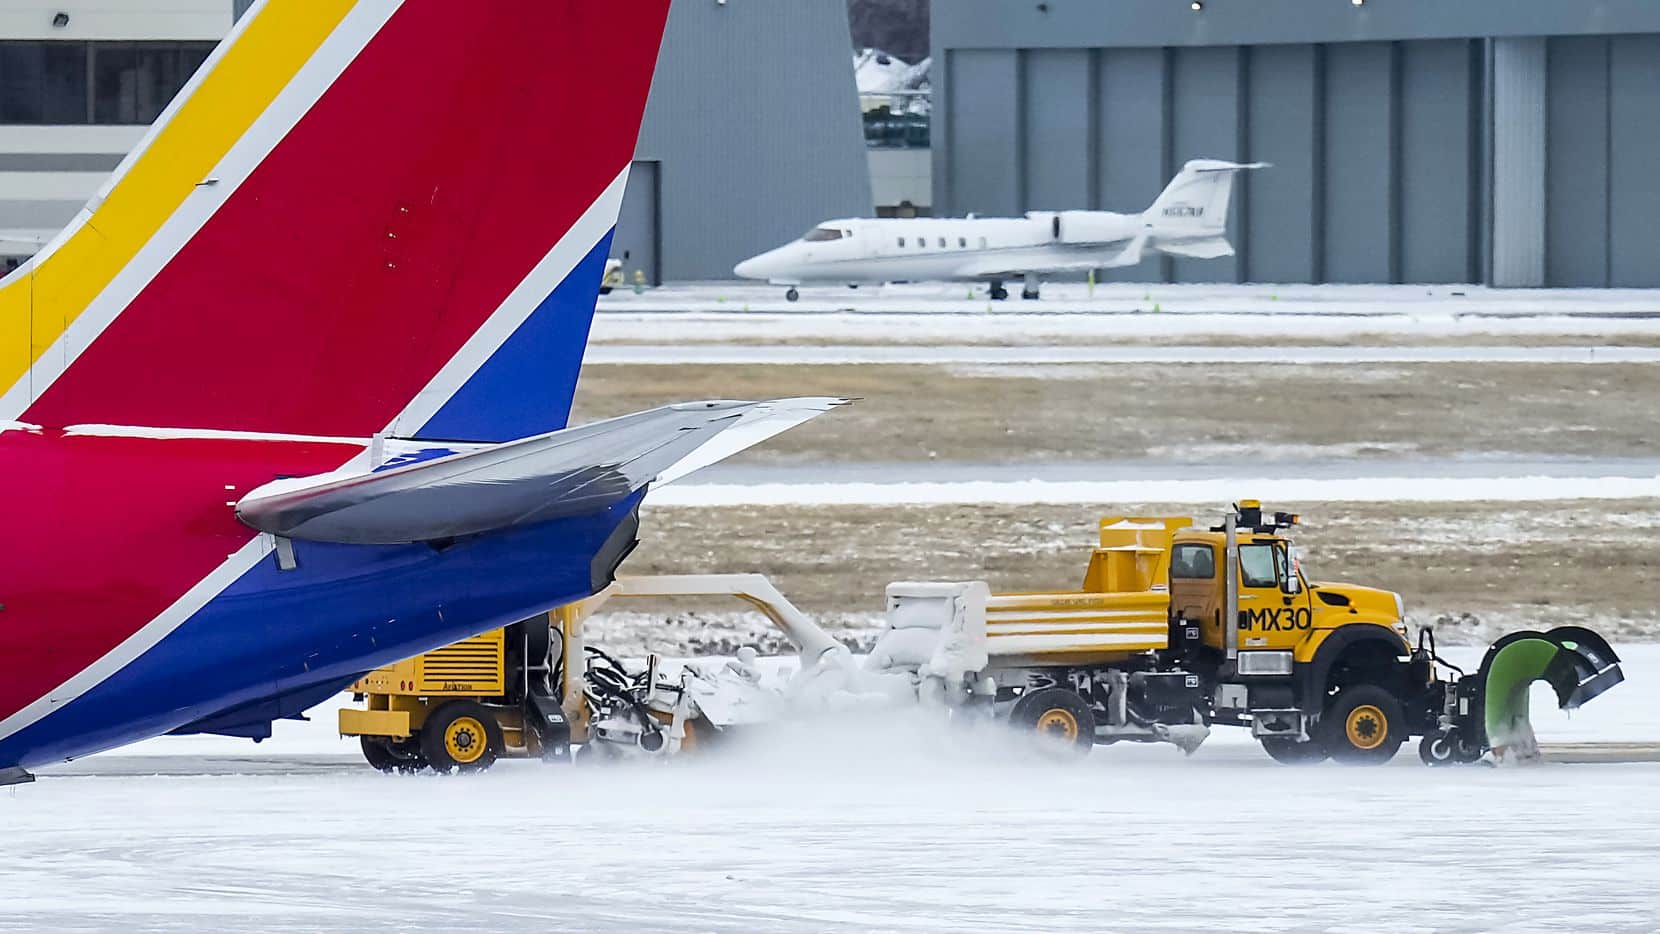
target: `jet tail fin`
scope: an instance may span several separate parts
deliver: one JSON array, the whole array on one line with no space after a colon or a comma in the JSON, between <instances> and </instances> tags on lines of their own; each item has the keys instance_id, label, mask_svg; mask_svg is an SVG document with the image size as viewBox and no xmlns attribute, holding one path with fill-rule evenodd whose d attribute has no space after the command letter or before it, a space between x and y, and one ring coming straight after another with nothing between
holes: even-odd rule
<instances>
[{"instance_id":1,"label":"jet tail fin","mask_svg":"<svg viewBox=\"0 0 1660 934\"><path fill-rule=\"evenodd\" d=\"M0 417L55 427L87 422L350 437L380 434L497 443L560 428L567 420L608 248L624 192L668 14L669 0L609 0L458 4L450 0L287 0L254 4L76 222L0 285Z\"/></svg>"},{"instance_id":2,"label":"jet tail fin","mask_svg":"<svg viewBox=\"0 0 1660 934\"><path fill-rule=\"evenodd\" d=\"M1217 237L1224 233L1235 175L1241 171L1267 167L1267 163L1236 163L1217 160L1200 159L1187 162L1145 214L1146 220L1162 232L1167 231L1176 236Z\"/></svg>"}]
</instances>

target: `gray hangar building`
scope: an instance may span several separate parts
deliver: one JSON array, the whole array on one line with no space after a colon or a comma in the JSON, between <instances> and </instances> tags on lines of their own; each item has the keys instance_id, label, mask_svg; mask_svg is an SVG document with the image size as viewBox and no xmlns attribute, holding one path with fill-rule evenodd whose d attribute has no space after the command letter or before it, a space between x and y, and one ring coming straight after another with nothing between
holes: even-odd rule
<instances>
[{"instance_id":1,"label":"gray hangar building","mask_svg":"<svg viewBox=\"0 0 1660 934\"><path fill-rule=\"evenodd\" d=\"M1660 286L1660 3L1649 0L949 0L934 4L934 207L937 214L1004 214L1078 208L1141 211L1186 159L1203 157L1272 162L1273 168L1246 175L1237 191L1229 227L1239 255L1222 261L1164 258L1114 273L1114 278L1182 282L1484 283L1505 287Z\"/></svg>"}]
</instances>

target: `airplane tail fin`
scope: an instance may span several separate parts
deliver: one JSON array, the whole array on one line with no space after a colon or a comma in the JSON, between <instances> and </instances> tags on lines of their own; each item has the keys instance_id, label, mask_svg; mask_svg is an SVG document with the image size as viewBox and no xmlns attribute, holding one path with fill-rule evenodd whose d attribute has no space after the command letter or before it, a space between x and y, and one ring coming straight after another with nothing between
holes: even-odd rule
<instances>
[{"instance_id":1,"label":"airplane tail fin","mask_svg":"<svg viewBox=\"0 0 1660 934\"><path fill-rule=\"evenodd\" d=\"M1144 216L1161 232L1167 232L1176 237L1220 237L1225 231L1235 175L1241 171L1267 167L1266 163L1243 164L1216 160L1193 160L1186 163L1180 172L1153 203Z\"/></svg>"},{"instance_id":2,"label":"airplane tail fin","mask_svg":"<svg viewBox=\"0 0 1660 934\"><path fill-rule=\"evenodd\" d=\"M50 426L93 423L361 437L384 431L411 437L495 442L561 428L566 419L667 16L669 0L468 4L462 16L453 0L263 0L249 11L73 224L0 285L0 418Z\"/></svg>"}]
</instances>

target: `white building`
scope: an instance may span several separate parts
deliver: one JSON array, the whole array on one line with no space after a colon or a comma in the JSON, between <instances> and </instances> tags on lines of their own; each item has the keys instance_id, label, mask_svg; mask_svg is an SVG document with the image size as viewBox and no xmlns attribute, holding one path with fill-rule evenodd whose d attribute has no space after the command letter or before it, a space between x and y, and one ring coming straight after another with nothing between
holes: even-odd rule
<instances>
[{"instance_id":1,"label":"white building","mask_svg":"<svg viewBox=\"0 0 1660 934\"><path fill-rule=\"evenodd\" d=\"M237 5L231 0L170 0L165 4L112 0L0 0L0 272L64 226L146 131L149 125L233 24Z\"/></svg>"},{"instance_id":2,"label":"white building","mask_svg":"<svg viewBox=\"0 0 1660 934\"><path fill-rule=\"evenodd\" d=\"M780 0L719 4L705 0L676 0L612 252L650 281L726 278L735 262L792 237L822 218L870 213L870 181L862 142L844 4L822 0ZM253 0L0 0L0 272L29 255L73 218ZM507 15L507 9L451 0L457 15Z\"/></svg>"}]
</instances>

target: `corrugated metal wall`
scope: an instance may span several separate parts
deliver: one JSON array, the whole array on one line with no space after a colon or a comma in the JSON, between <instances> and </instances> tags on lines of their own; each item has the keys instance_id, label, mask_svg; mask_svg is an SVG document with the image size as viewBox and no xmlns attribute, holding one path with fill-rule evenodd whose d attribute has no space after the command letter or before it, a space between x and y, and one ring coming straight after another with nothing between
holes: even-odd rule
<instances>
[{"instance_id":1,"label":"corrugated metal wall","mask_svg":"<svg viewBox=\"0 0 1660 934\"><path fill-rule=\"evenodd\" d=\"M658 162L658 264L664 280L728 279L736 262L794 238L819 221L833 217L868 216L873 210L849 41L846 4L821 0L770 0L719 5L709 0L674 0L636 159ZM645 238L619 229L617 243Z\"/></svg>"},{"instance_id":2,"label":"corrugated metal wall","mask_svg":"<svg viewBox=\"0 0 1660 934\"><path fill-rule=\"evenodd\" d=\"M1185 159L1208 156L1273 162L1275 168L1249 176L1240 186L1229 228L1239 255L1229 260L1154 259L1110 277L1162 281L1404 282L1571 286L1660 286L1660 3L1619 0L1566 4L1551 0L1399 0L1360 7L1320 0L1210 5L1199 15L1169 0L1059 0L1016 6L995 0L956 0L936 6L935 212L998 214L1080 207L1141 211Z\"/></svg>"},{"instance_id":3,"label":"corrugated metal wall","mask_svg":"<svg viewBox=\"0 0 1660 934\"><path fill-rule=\"evenodd\" d=\"M1481 277L1479 254L1482 43L1464 40L1112 49L952 50L948 55L943 121L944 165L936 185L936 208L951 213L1003 214L1083 207L1136 212L1146 207L1185 160L1204 157L1273 162L1275 167L1241 181L1230 222L1239 256L1217 260L1162 258L1111 275L1139 281L1468 282Z\"/></svg>"},{"instance_id":4,"label":"corrugated metal wall","mask_svg":"<svg viewBox=\"0 0 1660 934\"><path fill-rule=\"evenodd\" d=\"M1548 76L1545 93L1549 128L1544 189L1546 280L1550 285L1646 287L1660 286L1660 35L1551 38L1546 45Z\"/></svg>"}]
</instances>

